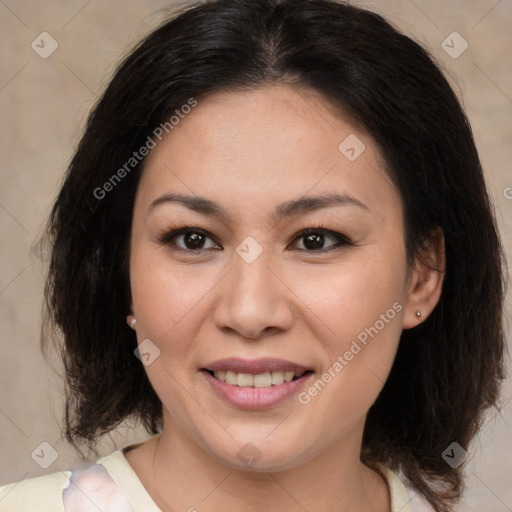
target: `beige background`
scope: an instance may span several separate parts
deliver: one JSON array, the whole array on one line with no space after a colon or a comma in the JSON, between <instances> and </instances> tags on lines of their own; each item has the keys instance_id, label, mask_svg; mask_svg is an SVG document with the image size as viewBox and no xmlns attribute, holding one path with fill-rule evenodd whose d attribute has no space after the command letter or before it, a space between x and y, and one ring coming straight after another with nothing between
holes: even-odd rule
<instances>
[{"instance_id":1,"label":"beige background","mask_svg":"<svg viewBox=\"0 0 512 512\"><path fill-rule=\"evenodd\" d=\"M0 371L0 484L79 466L78 457L61 438L59 425L62 409L62 383L57 362L51 367L45 363L38 349L44 267L30 246L40 233L67 163L79 138L86 114L93 105L120 56L163 18L162 8L170 5L164 0L107 1L103 0L0 0L1 67L0 82L0 158L0 322L1 348ZM512 0L429 1L425 0L386 0L381 2L358 3L378 11L404 31L429 48L462 97L472 124L491 193L494 199L509 261L512 254L512 188L512 140ZM468 469L468 489L460 511L512 512L512 384L509 380L503 390L504 407L501 415L492 412L472 447ZM120 446L145 437L144 432L126 426L102 444L100 454L105 454ZM31 43L44 31L49 32L60 46L49 58L43 60L31 47ZM59 453L56 461L46 470L38 466L30 455L41 442L47 442ZM442 41L455 30L470 44L458 59L451 58L441 47ZM510 293L507 305L507 326L511 325Z\"/></svg>"}]
</instances>

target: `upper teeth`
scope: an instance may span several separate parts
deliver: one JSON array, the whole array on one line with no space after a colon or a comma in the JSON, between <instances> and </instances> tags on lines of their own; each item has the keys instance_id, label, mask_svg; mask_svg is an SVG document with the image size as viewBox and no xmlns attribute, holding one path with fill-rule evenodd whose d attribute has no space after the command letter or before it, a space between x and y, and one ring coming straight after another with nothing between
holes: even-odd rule
<instances>
[{"instance_id":1,"label":"upper teeth","mask_svg":"<svg viewBox=\"0 0 512 512\"><path fill-rule=\"evenodd\" d=\"M243 387L252 387L252 386L260 388L270 387L272 385L279 385L285 382L290 382L295 376L300 377L306 372L302 371L298 372L290 371L273 371L255 375L230 371L214 371L214 377L231 385L235 385Z\"/></svg>"}]
</instances>

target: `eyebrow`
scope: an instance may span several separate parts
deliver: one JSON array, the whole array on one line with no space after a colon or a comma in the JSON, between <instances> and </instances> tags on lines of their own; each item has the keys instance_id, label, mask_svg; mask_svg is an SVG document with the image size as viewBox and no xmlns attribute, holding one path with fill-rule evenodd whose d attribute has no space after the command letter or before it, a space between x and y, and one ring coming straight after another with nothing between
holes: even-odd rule
<instances>
[{"instance_id":1,"label":"eyebrow","mask_svg":"<svg viewBox=\"0 0 512 512\"><path fill-rule=\"evenodd\" d=\"M338 194L333 193L311 196L304 196L297 199L287 201L277 206L274 211L273 218L277 223L285 218L297 216L327 207L352 205L363 209L369 211L369 208L359 200L348 194ZM206 198L198 196L192 196L175 193L167 193L153 200L148 209L148 214L155 208L160 205L168 203L176 203L181 204L194 211L210 217L220 217L230 222L233 220L229 214L222 206L215 202Z\"/></svg>"}]
</instances>

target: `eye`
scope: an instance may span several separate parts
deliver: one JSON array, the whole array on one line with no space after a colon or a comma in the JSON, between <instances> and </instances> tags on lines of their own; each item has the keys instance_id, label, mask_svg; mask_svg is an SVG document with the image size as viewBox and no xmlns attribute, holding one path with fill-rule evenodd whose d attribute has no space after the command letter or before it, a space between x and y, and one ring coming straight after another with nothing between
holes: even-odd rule
<instances>
[{"instance_id":1,"label":"eye","mask_svg":"<svg viewBox=\"0 0 512 512\"><path fill-rule=\"evenodd\" d=\"M303 230L294 238L293 242L298 241L304 242L303 243L304 248L298 248L302 251L313 252L324 252L338 248L341 246L349 245L353 245L347 237L339 233L325 229L321 226L316 228L310 228ZM327 240L334 240L335 243L330 245L326 248L324 246Z\"/></svg>"},{"instance_id":2,"label":"eye","mask_svg":"<svg viewBox=\"0 0 512 512\"><path fill-rule=\"evenodd\" d=\"M158 235L157 240L163 245L170 245L177 249L190 252L206 250L221 250L222 248L209 234L200 228L188 227L177 229L164 231ZM348 238L341 234L321 227L314 227L299 231L292 241L292 245L299 241L302 242L303 248L297 249L306 252L325 252L339 248L342 246L353 245ZM333 242L326 247L324 246L329 240Z\"/></svg>"},{"instance_id":3,"label":"eye","mask_svg":"<svg viewBox=\"0 0 512 512\"><path fill-rule=\"evenodd\" d=\"M174 245L179 249L190 251L196 251L208 249L216 249L220 247L218 244L214 243L209 245L205 242L208 240L214 241L206 232L198 228L187 227L172 231L161 233L158 237L158 241L164 245ZM180 240L181 244L176 241Z\"/></svg>"}]
</instances>

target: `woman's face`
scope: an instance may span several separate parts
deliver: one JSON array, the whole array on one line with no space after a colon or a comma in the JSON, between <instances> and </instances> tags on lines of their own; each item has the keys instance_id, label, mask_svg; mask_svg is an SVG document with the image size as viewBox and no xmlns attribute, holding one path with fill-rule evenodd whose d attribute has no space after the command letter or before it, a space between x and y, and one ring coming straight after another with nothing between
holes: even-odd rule
<instances>
[{"instance_id":1,"label":"woman's face","mask_svg":"<svg viewBox=\"0 0 512 512\"><path fill-rule=\"evenodd\" d=\"M233 466L254 465L257 470L285 469L315 457L328 448L348 446L358 451L366 414L382 388L393 362L401 332L411 315L401 199L384 170L373 141L339 115L318 94L278 85L248 92L224 92L202 99L149 154L137 193L133 218L130 267L133 313L137 321L137 336L148 376L164 407L164 434L183 433L208 454Z\"/></svg>"}]
</instances>

